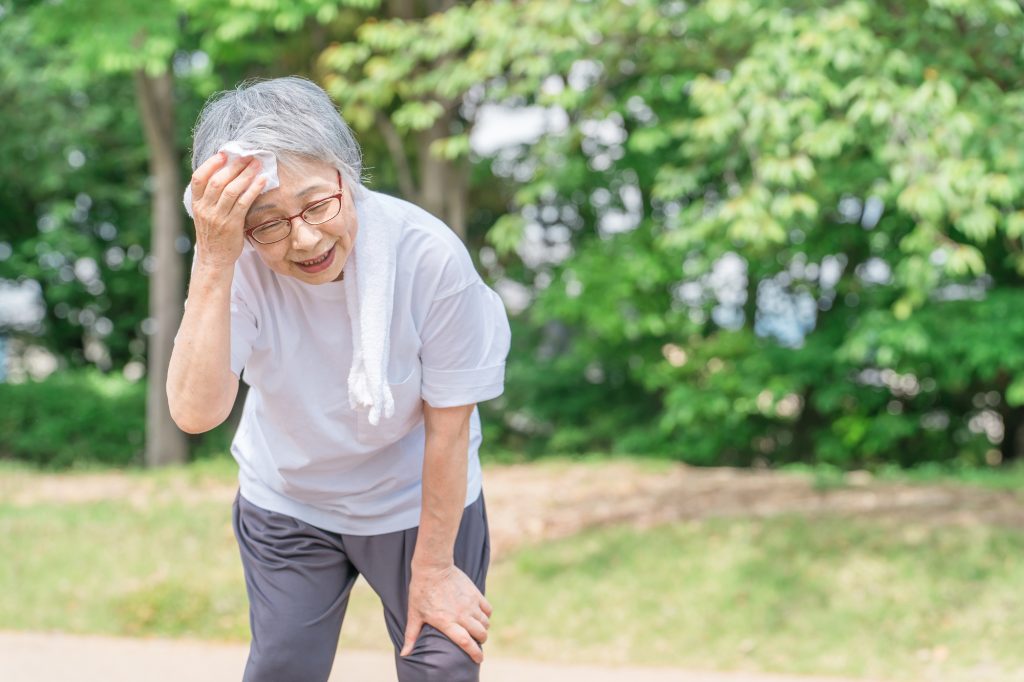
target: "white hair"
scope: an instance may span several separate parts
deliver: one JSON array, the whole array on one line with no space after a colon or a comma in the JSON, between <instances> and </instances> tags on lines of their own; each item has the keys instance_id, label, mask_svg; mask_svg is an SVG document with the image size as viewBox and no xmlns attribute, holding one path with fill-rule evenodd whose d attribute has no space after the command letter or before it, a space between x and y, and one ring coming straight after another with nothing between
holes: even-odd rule
<instances>
[{"instance_id":1,"label":"white hair","mask_svg":"<svg viewBox=\"0 0 1024 682\"><path fill-rule=\"evenodd\" d=\"M229 141L236 140L248 147L264 149L273 152L281 162L300 163L310 161L325 162L340 171L347 186L361 185L362 162L360 149L350 129L325 91L313 82L303 78L292 76L267 80L246 80L233 89L216 93L209 98L200 114L193 132L192 167L193 171Z\"/></svg>"}]
</instances>

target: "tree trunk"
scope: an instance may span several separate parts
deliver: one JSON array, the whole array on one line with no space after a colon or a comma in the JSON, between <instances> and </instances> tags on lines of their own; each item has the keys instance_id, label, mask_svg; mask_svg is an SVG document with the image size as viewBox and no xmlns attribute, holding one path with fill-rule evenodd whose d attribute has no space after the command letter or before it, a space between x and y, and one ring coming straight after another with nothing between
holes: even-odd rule
<instances>
[{"instance_id":1,"label":"tree trunk","mask_svg":"<svg viewBox=\"0 0 1024 682\"><path fill-rule=\"evenodd\" d=\"M417 152L420 184L419 205L442 220L464 241L466 237L467 188L468 178L464 177L456 163L438 157L430 152L432 142L449 137L452 117L452 113L446 113L429 129L423 131L416 136Z\"/></svg>"},{"instance_id":2,"label":"tree trunk","mask_svg":"<svg viewBox=\"0 0 1024 682\"><path fill-rule=\"evenodd\" d=\"M449 185L446 191L446 223L466 242L467 240L466 230L468 219L469 160L465 158L461 158L448 164L449 170Z\"/></svg>"},{"instance_id":3,"label":"tree trunk","mask_svg":"<svg viewBox=\"0 0 1024 682\"><path fill-rule=\"evenodd\" d=\"M179 430L170 417L165 387L172 344L183 311L183 262L175 243L183 231L179 154L175 145L173 122L173 77L169 69L159 76L152 76L140 70L135 73L135 88L150 156L149 165L153 186L151 253L155 266L150 274L149 315L155 325L148 344L147 377L147 404L145 460L147 467L187 462L188 445L185 434Z\"/></svg>"},{"instance_id":4,"label":"tree trunk","mask_svg":"<svg viewBox=\"0 0 1024 682\"><path fill-rule=\"evenodd\" d=\"M447 117L441 116L432 127L416 134L417 157L419 168L420 193L419 202L422 207L443 220L445 211L444 192L446 184L447 171L445 161L430 153L430 146L436 140L447 136Z\"/></svg>"},{"instance_id":5,"label":"tree trunk","mask_svg":"<svg viewBox=\"0 0 1024 682\"><path fill-rule=\"evenodd\" d=\"M1005 464L1013 463L1024 458L1024 407L1009 407L1003 413L1004 436L1001 445L1001 461Z\"/></svg>"},{"instance_id":6,"label":"tree trunk","mask_svg":"<svg viewBox=\"0 0 1024 682\"><path fill-rule=\"evenodd\" d=\"M468 204L468 171L465 160L451 161L439 158L430 153L430 146L434 141L449 137L454 113L449 108L431 128L418 133L415 137L415 153L418 169L418 190L412 176L412 171L400 136L389 120L382 116L379 120L381 129L390 154L396 165L400 187L403 195L443 221L465 242ZM457 4L454 0L387 0L388 17L411 21L422 18L426 14L443 12Z\"/></svg>"},{"instance_id":7,"label":"tree trunk","mask_svg":"<svg viewBox=\"0 0 1024 682\"><path fill-rule=\"evenodd\" d=\"M416 5L414 0L389 0L388 5L388 17L409 20L416 18Z\"/></svg>"},{"instance_id":8,"label":"tree trunk","mask_svg":"<svg viewBox=\"0 0 1024 682\"><path fill-rule=\"evenodd\" d=\"M744 319L744 326L748 326L752 333L756 333L756 326L758 306L758 290L762 274L751 259L747 259L746 278L747 276L746 288L747 296L743 305Z\"/></svg>"}]
</instances>

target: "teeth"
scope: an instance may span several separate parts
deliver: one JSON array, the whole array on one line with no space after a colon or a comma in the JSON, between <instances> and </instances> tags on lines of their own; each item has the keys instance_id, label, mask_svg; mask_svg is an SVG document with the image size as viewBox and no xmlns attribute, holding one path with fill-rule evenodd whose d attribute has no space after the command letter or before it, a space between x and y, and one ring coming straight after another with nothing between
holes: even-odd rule
<instances>
[{"instance_id":1,"label":"teeth","mask_svg":"<svg viewBox=\"0 0 1024 682\"><path fill-rule=\"evenodd\" d=\"M305 261L301 261L299 264L309 266L318 264L324 261L327 257L330 252L330 250L321 256L317 258L311 260Z\"/></svg>"}]
</instances>

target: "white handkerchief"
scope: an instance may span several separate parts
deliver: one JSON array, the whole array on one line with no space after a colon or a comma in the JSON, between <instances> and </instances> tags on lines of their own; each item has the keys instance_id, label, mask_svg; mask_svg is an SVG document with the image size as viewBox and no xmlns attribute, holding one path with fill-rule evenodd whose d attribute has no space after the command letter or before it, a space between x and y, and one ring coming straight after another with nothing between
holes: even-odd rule
<instances>
[{"instance_id":1,"label":"white handkerchief","mask_svg":"<svg viewBox=\"0 0 1024 682\"><path fill-rule=\"evenodd\" d=\"M280 186L277 168L277 161L274 153L266 150L247 148L239 141L229 141L222 146L219 151L227 154L228 164L239 157L254 157L261 162L261 171L257 177L266 177L267 181L261 193L265 193ZM183 200L188 217L194 217L192 209L192 194L190 183L185 189Z\"/></svg>"}]
</instances>

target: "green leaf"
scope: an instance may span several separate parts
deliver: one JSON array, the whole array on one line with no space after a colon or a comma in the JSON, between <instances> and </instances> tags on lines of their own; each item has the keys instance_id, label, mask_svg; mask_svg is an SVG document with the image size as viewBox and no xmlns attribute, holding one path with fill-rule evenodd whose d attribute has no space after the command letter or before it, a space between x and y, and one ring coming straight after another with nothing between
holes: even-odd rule
<instances>
[{"instance_id":1,"label":"green leaf","mask_svg":"<svg viewBox=\"0 0 1024 682\"><path fill-rule=\"evenodd\" d=\"M945 206L941 195L930 185L922 181L908 186L898 195L897 202L899 207L913 216L927 221L936 221L942 218L945 212Z\"/></svg>"},{"instance_id":2,"label":"green leaf","mask_svg":"<svg viewBox=\"0 0 1024 682\"><path fill-rule=\"evenodd\" d=\"M1021 239L1024 235L1024 211L1015 211L1006 218L1006 235L1012 239Z\"/></svg>"},{"instance_id":3,"label":"green leaf","mask_svg":"<svg viewBox=\"0 0 1024 682\"><path fill-rule=\"evenodd\" d=\"M490 229L486 236L488 242L494 246L498 254L503 256L514 252L521 241L525 227L525 222L521 215L517 214L506 214L500 217Z\"/></svg>"},{"instance_id":4,"label":"green leaf","mask_svg":"<svg viewBox=\"0 0 1024 682\"><path fill-rule=\"evenodd\" d=\"M451 161L468 155L470 148L469 135L463 134L437 140L435 140L431 145L430 149L431 153L441 158Z\"/></svg>"},{"instance_id":5,"label":"green leaf","mask_svg":"<svg viewBox=\"0 0 1024 682\"><path fill-rule=\"evenodd\" d=\"M636 152L642 154L648 154L654 152L668 144L672 139L663 127L655 127L653 128L643 128L635 131L630 135L628 144L631 149Z\"/></svg>"},{"instance_id":6,"label":"green leaf","mask_svg":"<svg viewBox=\"0 0 1024 682\"><path fill-rule=\"evenodd\" d=\"M1024 374L1021 374L1009 384L1006 390L1005 396L1008 405L1015 407L1024 406Z\"/></svg>"},{"instance_id":7,"label":"green leaf","mask_svg":"<svg viewBox=\"0 0 1024 682\"><path fill-rule=\"evenodd\" d=\"M984 274L986 270L984 258L980 251L975 247L961 244L956 248L951 250L946 265L947 271L956 276L962 276L970 274L977 276Z\"/></svg>"},{"instance_id":8,"label":"green leaf","mask_svg":"<svg viewBox=\"0 0 1024 682\"><path fill-rule=\"evenodd\" d=\"M422 102L418 101L412 101L403 105L393 114L393 122L401 129L416 131L430 128L443 113L443 108L440 103L433 101Z\"/></svg>"},{"instance_id":9,"label":"green leaf","mask_svg":"<svg viewBox=\"0 0 1024 682\"><path fill-rule=\"evenodd\" d=\"M956 225L961 232L973 241L983 243L994 236L1000 215L997 209L991 206L980 206L963 216L957 221Z\"/></svg>"}]
</instances>

